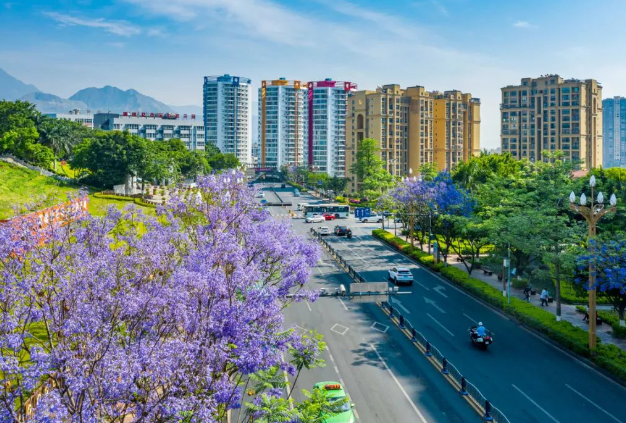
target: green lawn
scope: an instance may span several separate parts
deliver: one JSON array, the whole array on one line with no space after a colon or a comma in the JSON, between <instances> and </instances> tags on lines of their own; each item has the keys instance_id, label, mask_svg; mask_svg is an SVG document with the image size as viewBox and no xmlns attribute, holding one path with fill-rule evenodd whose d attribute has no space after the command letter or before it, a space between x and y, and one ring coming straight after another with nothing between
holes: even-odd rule
<instances>
[{"instance_id":1,"label":"green lawn","mask_svg":"<svg viewBox=\"0 0 626 423\"><path fill-rule=\"evenodd\" d=\"M17 207L20 213L26 212L25 205L37 204L36 209L40 209L65 202L68 194L78 192L78 186L67 186L53 178L44 176L34 171L1 161L0 162L0 219L7 219L14 215L14 208ZM93 192L89 194L89 213L99 216L104 214L111 203L120 209L133 202L109 199L101 199L93 197ZM154 215L155 208L136 206L143 209L145 213Z\"/></svg>"}]
</instances>

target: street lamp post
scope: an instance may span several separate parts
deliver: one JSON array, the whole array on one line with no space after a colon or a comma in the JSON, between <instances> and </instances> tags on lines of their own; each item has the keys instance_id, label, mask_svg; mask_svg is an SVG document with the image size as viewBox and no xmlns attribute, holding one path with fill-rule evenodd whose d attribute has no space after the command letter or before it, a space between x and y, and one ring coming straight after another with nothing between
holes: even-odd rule
<instances>
[{"instance_id":1,"label":"street lamp post","mask_svg":"<svg viewBox=\"0 0 626 423\"><path fill-rule=\"evenodd\" d=\"M589 181L591 191L590 204L587 206L587 198L584 193L580 196L578 205L576 202L576 195L572 191L569 198L570 202L570 208L581 215L586 219L589 228L588 239L590 241L595 237L596 233L597 222L605 215L616 211L616 204L617 200L614 193L610 198L610 207L605 207L603 194L600 191L597 196L597 202L594 203L594 190L596 183L595 177L592 175ZM592 256L589 262L589 278L588 287L589 309L589 348L593 351L596 347L596 288L595 283L596 275L595 262ZM589 242L589 247L593 257L593 245Z\"/></svg>"}]
</instances>

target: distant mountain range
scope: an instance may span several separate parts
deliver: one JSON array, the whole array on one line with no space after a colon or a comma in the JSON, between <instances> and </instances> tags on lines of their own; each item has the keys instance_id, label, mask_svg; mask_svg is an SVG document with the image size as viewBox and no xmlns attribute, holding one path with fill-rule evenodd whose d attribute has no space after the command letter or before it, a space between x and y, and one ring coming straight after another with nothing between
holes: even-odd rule
<instances>
[{"instance_id":1,"label":"distant mountain range","mask_svg":"<svg viewBox=\"0 0 626 423\"><path fill-rule=\"evenodd\" d=\"M41 92L35 86L24 83L0 69L0 99L13 101L17 99L33 103L41 113L66 113L77 108L83 113L89 111L93 113L97 111L119 113L126 111L138 111L202 115L202 107L193 105L183 106L168 105L149 96L144 95L133 89L124 90L108 85L101 88L92 87L80 90L67 100L55 95Z\"/></svg>"},{"instance_id":2,"label":"distant mountain range","mask_svg":"<svg viewBox=\"0 0 626 423\"><path fill-rule=\"evenodd\" d=\"M0 99L4 99L12 101L18 99L23 96L27 94L40 91L33 85L25 84L25 83L8 74L4 70L0 69Z\"/></svg>"}]
</instances>

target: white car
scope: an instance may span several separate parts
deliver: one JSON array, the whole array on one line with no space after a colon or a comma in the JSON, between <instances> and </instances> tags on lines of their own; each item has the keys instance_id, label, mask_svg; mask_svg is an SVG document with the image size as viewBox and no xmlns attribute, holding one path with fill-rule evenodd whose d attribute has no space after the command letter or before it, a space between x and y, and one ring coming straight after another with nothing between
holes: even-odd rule
<instances>
[{"instance_id":1,"label":"white car","mask_svg":"<svg viewBox=\"0 0 626 423\"><path fill-rule=\"evenodd\" d=\"M412 285L414 280L413 275L410 269L403 267L394 267L388 271L388 276L391 281L396 285L403 284Z\"/></svg>"},{"instance_id":2,"label":"white car","mask_svg":"<svg viewBox=\"0 0 626 423\"><path fill-rule=\"evenodd\" d=\"M379 215L370 215L372 216L360 218L360 222L363 223L378 223L382 222L383 217Z\"/></svg>"},{"instance_id":3,"label":"white car","mask_svg":"<svg viewBox=\"0 0 626 423\"><path fill-rule=\"evenodd\" d=\"M261 191L257 193L256 197L259 198L263 198L265 197L264 192Z\"/></svg>"},{"instance_id":4,"label":"white car","mask_svg":"<svg viewBox=\"0 0 626 423\"><path fill-rule=\"evenodd\" d=\"M314 216L307 217L305 220L306 223L315 223L324 222L325 220L325 218L321 215L312 215Z\"/></svg>"},{"instance_id":5,"label":"white car","mask_svg":"<svg viewBox=\"0 0 626 423\"><path fill-rule=\"evenodd\" d=\"M318 231L319 231L320 235L330 235L330 229L327 227L320 227Z\"/></svg>"}]
</instances>

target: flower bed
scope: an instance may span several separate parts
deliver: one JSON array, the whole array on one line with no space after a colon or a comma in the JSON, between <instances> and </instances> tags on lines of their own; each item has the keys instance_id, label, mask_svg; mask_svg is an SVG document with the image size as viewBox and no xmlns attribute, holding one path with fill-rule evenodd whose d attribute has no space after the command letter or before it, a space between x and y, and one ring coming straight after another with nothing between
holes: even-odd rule
<instances>
[{"instance_id":1,"label":"flower bed","mask_svg":"<svg viewBox=\"0 0 626 423\"><path fill-rule=\"evenodd\" d=\"M482 281L471 277L465 271L450 266L444 267L440 264L435 265L433 256L418 250L402 239L381 229L373 230L373 236L380 239L432 269L438 271L450 281L461 288L477 297L515 317L522 323L551 338L570 350L590 359L601 367L609 371L622 380L626 382L626 352L614 345L602 345L599 338L596 350L597 354L593 357L588 347L588 333L566 321L557 322L553 314L517 298L511 298L511 304L507 304L507 299L503 297L501 291Z\"/></svg>"}]
</instances>

